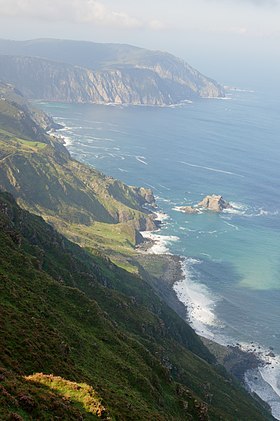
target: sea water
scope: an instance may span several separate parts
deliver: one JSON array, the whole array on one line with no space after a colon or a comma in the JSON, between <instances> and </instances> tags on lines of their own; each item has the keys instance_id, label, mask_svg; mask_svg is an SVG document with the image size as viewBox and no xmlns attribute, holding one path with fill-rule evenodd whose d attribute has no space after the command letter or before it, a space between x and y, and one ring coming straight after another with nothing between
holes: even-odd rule
<instances>
[{"instance_id":1,"label":"sea water","mask_svg":"<svg viewBox=\"0 0 280 421\"><path fill-rule=\"evenodd\" d=\"M206 99L174 107L149 107L90 105L78 105L41 103L41 107L55 117L56 121L66 126L61 132L73 157L129 184L153 188L160 211L169 216L162 225L161 231L154 234L156 242L153 252L171 252L185 257L183 267L185 278L173 285L179 299L188 306L186 317L199 334L225 344L239 344L243 348L260 355L267 364L257 370L246 372L247 386L269 403L276 418L280 419L280 188L280 122L279 118L280 100L275 96L257 92L231 91L225 100ZM220 194L233 205L233 209L219 214L209 212L193 215L180 212L178 206L197 204L207 194Z\"/></svg>"}]
</instances>

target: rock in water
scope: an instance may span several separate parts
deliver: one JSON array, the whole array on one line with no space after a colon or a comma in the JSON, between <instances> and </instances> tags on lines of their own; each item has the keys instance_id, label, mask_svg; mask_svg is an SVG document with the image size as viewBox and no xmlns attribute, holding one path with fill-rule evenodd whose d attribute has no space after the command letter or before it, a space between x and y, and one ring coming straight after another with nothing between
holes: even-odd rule
<instances>
[{"instance_id":1,"label":"rock in water","mask_svg":"<svg viewBox=\"0 0 280 421\"><path fill-rule=\"evenodd\" d=\"M224 210L225 209L229 209L233 207L228 203L230 202L225 201L221 195L207 195L202 201L198 203L198 207L202 207L211 211L216 212L220 212Z\"/></svg>"},{"instance_id":2,"label":"rock in water","mask_svg":"<svg viewBox=\"0 0 280 421\"><path fill-rule=\"evenodd\" d=\"M196 214L200 212L199 211L197 208L190 206L186 206L184 207L180 207L180 210L186 213L192 214Z\"/></svg>"}]
</instances>

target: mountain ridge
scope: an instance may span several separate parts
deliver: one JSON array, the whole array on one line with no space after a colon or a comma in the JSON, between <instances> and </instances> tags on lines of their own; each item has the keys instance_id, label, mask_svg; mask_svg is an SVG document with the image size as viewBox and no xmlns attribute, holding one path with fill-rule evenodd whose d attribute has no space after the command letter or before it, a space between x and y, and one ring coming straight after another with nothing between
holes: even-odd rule
<instances>
[{"instance_id":1,"label":"mountain ridge","mask_svg":"<svg viewBox=\"0 0 280 421\"><path fill-rule=\"evenodd\" d=\"M10 194L0 192L0 277L1 281L0 382L1 393L0 408L6 419L30 419L53 419L46 414L67 414L71 409L83 382L83 388L92 388L91 396L97 396L91 411L84 405L85 416L94 419L93 415L108 419L154 419L163 420L198 419L205 420L225 419L232 420L237 419L262 420L264 415L273 420L258 403L253 401L225 371L215 365L215 360L191 328L162 302L145 282L112 265L108 260L93 257L58 234L39 217L20 209ZM41 385L63 383L55 401L48 396L48 387L42 396ZM61 408L60 398L69 406Z\"/></svg>"},{"instance_id":2,"label":"mountain ridge","mask_svg":"<svg viewBox=\"0 0 280 421\"><path fill-rule=\"evenodd\" d=\"M14 83L28 98L52 101L69 102L110 103L140 105L171 105L203 97L225 97L224 89L218 83L202 74L182 60L169 53L149 50L124 44L102 44L78 41L52 40L45 39L23 42L0 40L0 78L5 82Z\"/></svg>"},{"instance_id":3,"label":"mountain ridge","mask_svg":"<svg viewBox=\"0 0 280 421\"><path fill-rule=\"evenodd\" d=\"M262 404L256 401L221 367L190 326L172 310L145 279L118 267L97 247L80 248L81 230L85 238L96 236L94 226L101 226L101 234L109 228L109 242L113 243L116 228L125 230L125 241L137 231L141 218L146 228L155 221L142 208L144 202L155 203L151 190L127 186L91 168L72 160L60 140L47 134L45 127L41 127L45 137L39 142L33 130L19 138L18 115L23 127L32 120L36 129L38 123L34 119L34 111L23 100L13 88L2 86L2 95L6 101L0 101L0 186L17 193L17 202L25 205L25 209L21 208L10 193L0 193L0 316L1 320L0 339L0 409L6 420L51 420L53 416L77 419L147 420L215 420L220 419L257 421L273 419ZM77 205L73 211L67 206L78 198L82 187L89 195L92 188L100 202L103 194L105 214L98 213L91 203L86 211ZM50 209L55 203L59 210L59 225ZM68 229L68 238L55 231L56 226ZM4 118L5 129L1 129L1 114ZM73 214L81 224L73 224ZM125 217L121 224L119 215L123 213ZM45 223L49 218L53 225Z\"/></svg>"}]
</instances>

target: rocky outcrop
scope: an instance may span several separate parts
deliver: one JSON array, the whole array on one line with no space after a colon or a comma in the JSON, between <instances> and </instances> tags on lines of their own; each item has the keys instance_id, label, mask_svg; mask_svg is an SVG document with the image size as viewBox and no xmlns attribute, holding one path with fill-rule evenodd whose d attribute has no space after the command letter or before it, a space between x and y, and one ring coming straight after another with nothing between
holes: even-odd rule
<instances>
[{"instance_id":1,"label":"rocky outcrop","mask_svg":"<svg viewBox=\"0 0 280 421\"><path fill-rule=\"evenodd\" d=\"M49 140L46 131L56 129L62 128L62 126L54 122L51 116L38 109L33 108L31 104L24 97L20 91L16 89L13 85L0 82L0 121L1 129L8 131L12 128L13 133L16 134L20 137L24 137L33 140L49 143Z\"/></svg>"},{"instance_id":2,"label":"rocky outcrop","mask_svg":"<svg viewBox=\"0 0 280 421\"><path fill-rule=\"evenodd\" d=\"M82 43L78 46L74 43L67 45L72 51L71 56L66 55L63 49L64 41L51 43L48 49L40 49L38 45L31 45L26 50L23 44L14 43L9 47L0 42L0 79L6 82L15 84L26 96L32 99L41 99L49 101L55 101L85 103L105 103L164 106L170 105L201 97L221 97L225 95L224 90L217 82L206 77L183 61L167 53L151 51L134 47L127 48L116 44L108 50L108 46L91 43ZM98 47L102 52L103 59L89 59L97 53ZM80 53L82 48L85 55Z\"/></svg>"},{"instance_id":3,"label":"rocky outcrop","mask_svg":"<svg viewBox=\"0 0 280 421\"><path fill-rule=\"evenodd\" d=\"M233 207L229 204L230 203L225 201L221 195L207 195L202 201L198 203L198 207L201 207L214 212L220 212L226 209L229 209Z\"/></svg>"},{"instance_id":4,"label":"rocky outcrop","mask_svg":"<svg viewBox=\"0 0 280 421\"><path fill-rule=\"evenodd\" d=\"M180 207L180 210L183 212L190 214L195 214L199 213L199 209L195 207L190 206L186 206L184 207Z\"/></svg>"},{"instance_id":5,"label":"rocky outcrop","mask_svg":"<svg viewBox=\"0 0 280 421\"><path fill-rule=\"evenodd\" d=\"M105 175L88 166L71 159L69 152L58 138L48 135L46 131L48 124L52 122L51 118L39 110L33 109L20 93L11 86L0 84L0 141L0 189L11 193L20 202L22 206L40 215L63 218L64 222L82 224L88 226L96 221L111 224L128 223L137 230L151 230L156 228L153 214L145 208L146 204L152 206L156 203L152 191L142 187L130 187L119 181Z\"/></svg>"},{"instance_id":6,"label":"rocky outcrop","mask_svg":"<svg viewBox=\"0 0 280 421\"><path fill-rule=\"evenodd\" d=\"M231 209L232 207L229 202L225 201L221 195L207 195L203 200L196 205L194 206L182 206L177 209L181 211L190 214L195 214L200 213L204 210L208 210L214 212L221 212L226 209Z\"/></svg>"}]
</instances>

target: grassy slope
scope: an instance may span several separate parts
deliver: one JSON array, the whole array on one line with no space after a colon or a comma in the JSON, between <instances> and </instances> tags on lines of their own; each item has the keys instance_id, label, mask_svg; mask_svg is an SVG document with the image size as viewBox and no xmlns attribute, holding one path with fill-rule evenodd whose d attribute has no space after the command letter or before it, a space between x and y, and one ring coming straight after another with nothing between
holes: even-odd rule
<instances>
[{"instance_id":1,"label":"grassy slope","mask_svg":"<svg viewBox=\"0 0 280 421\"><path fill-rule=\"evenodd\" d=\"M0 100L0 189L11 192L23 207L42 216L66 236L94 253L98 250L111 255L113 260L121 266L135 273L138 269L131 256L135 255L134 248L140 237L138 229L154 229L154 222L146 210L141 207L147 201L153 203L153 197L149 189L130 187L70 158L69 153L58 140L46 135L43 125L39 127L37 121L50 121L39 113L39 117L20 96L9 88L4 89L0 83L0 93L6 101ZM38 133L41 140L36 139ZM7 98L7 89L10 93Z\"/></svg>"},{"instance_id":2,"label":"grassy slope","mask_svg":"<svg viewBox=\"0 0 280 421\"><path fill-rule=\"evenodd\" d=\"M270 419L268 414L256 403L229 377L221 370L209 363L213 358L191 329L157 297L144 281L117 268L109 261L100 257L95 259L77 246L69 242L58 234L40 218L31 215L19 209L8 194L0 194L0 258L1 302L0 359L2 370L0 382L3 391L0 401L1 412L5 414L16 413L27 419L50 419L60 411L66 395L68 411L83 411L93 417L88 411L87 397L81 397L79 387L67 382L81 383L93 388L91 395L96 396L94 408L104 407L114 419L156 419L161 420L200 419L257 420ZM63 380L56 379L50 385L50 378L42 376L26 377L41 372L47 375L61 376ZM52 415L42 418L49 410Z\"/></svg>"},{"instance_id":3,"label":"grassy slope","mask_svg":"<svg viewBox=\"0 0 280 421\"><path fill-rule=\"evenodd\" d=\"M151 200L149 191L128 187L71 159L63 146L49 137L38 141L35 135L21 137L15 128L17 124L11 119L0 132L0 177L1 187L11 191L24 206L42 215L67 236L88 249L91 255L63 238L40 219L20 210L8 196L2 195L0 203L2 228L1 235L0 270L2 291L1 300L3 328L0 332L2 349L0 353L4 372L4 386L8 392L12 388L15 400L12 410L4 397L0 404L7 411L18 409L28 420L38 411L44 412L39 403L36 388L28 392L36 403L36 411L28 415L18 396L18 388L25 392L30 380L19 376L40 372L62 376L71 396L73 387L67 381L84 382L94 387L106 403L106 407L119 419L185 419L185 414L204 417L205 404L209 404L210 419L235 419L236 414L243 419L263 419L262 411L232 380L208 363L213 362L213 358L189 326L185 323L158 298L144 281L114 266L101 252L110 250L111 257L120 265L133 271L139 265L133 261L138 228L152 224L151 220L140 208L145 199ZM59 407L66 393L52 395L48 389L46 399L50 408ZM46 386L49 378L42 377L41 382ZM75 401L73 416L78 408ZM74 405L69 404L69 415Z\"/></svg>"}]
</instances>

